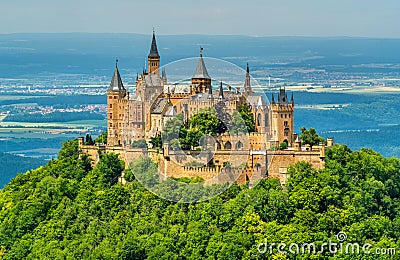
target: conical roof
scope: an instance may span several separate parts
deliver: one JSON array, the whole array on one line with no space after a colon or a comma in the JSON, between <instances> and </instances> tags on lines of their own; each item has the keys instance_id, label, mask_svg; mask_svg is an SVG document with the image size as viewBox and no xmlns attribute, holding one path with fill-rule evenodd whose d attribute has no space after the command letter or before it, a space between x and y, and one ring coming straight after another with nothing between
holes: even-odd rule
<instances>
[{"instance_id":1,"label":"conical roof","mask_svg":"<svg viewBox=\"0 0 400 260\"><path fill-rule=\"evenodd\" d=\"M121 91L125 90L118 68L117 63L118 65L118 61L117 59L116 65L113 76L112 80L109 87L109 90L114 91Z\"/></svg>"},{"instance_id":2,"label":"conical roof","mask_svg":"<svg viewBox=\"0 0 400 260\"><path fill-rule=\"evenodd\" d=\"M199 58L197 67L195 72L193 78L198 79L211 79L211 78L208 73L203 59L202 57L202 53L201 51L200 53L200 58ZM200 50L202 51L202 49Z\"/></svg>"},{"instance_id":3,"label":"conical roof","mask_svg":"<svg viewBox=\"0 0 400 260\"><path fill-rule=\"evenodd\" d=\"M244 92L248 94L253 94L253 92L251 86L251 81L250 74L249 65L247 62L246 75L246 76L244 88Z\"/></svg>"},{"instance_id":4,"label":"conical roof","mask_svg":"<svg viewBox=\"0 0 400 260\"><path fill-rule=\"evenodd\" d=\"M152 43L151 44L150 52L148 56L150 58L160 58L160 55L159 55L156 41L155 32L153 31Z\"/></svg>"}]
</instances>

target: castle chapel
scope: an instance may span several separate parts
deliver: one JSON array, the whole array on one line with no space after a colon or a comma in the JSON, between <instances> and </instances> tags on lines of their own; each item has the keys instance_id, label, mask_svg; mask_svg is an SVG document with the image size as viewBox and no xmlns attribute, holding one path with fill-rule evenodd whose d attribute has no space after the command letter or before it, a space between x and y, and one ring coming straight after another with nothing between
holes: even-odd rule
<instances>
[{"instance_id":1,"label":"castle chapel","mask_svg":"<svg viewBox=\"0 0 400 260\"><path fill-rule=\"evenodd\" d=\"M282 183L286 182L288 166L300 161L310 162L315 169L324 167L325 148L333 145L333 139L328 139L327 146L323 143L318 146L309 147L303 146L298 136L294 132L294 99L292 94L290 100L284 88L280 89L276 99L271 95L271 102L267 101L264 94L254 91L251 85L250 70L248 65L243 76L244 82L243 91L220 82L215 86L204 61L201 49L197 65L193 70L191 82L184 86L168 84L165 68L160 71L160 55L158 50L154 31L148 56L148 69L136 77L136 93L129 93L124 86L118 68L117 62L112 80L107 92L107 125L108 130L107 145L95 146L84 145L82 137L79 143L81 150L92 158L94 163L98 162L100 152L110 152L119 154L128 167L130 162L141 157L150 157L158 166L160 174L165 177L179 178L184 177L201 177L209 184L231 181L243 183L262 178L270 177L279 178ZM255 132L236 134L223 133L214 137L213 149L184 151L176 151L170 148L168 142L164 142L162 149L157 149L150 144L151 138L157 137L163 130L167 121L181 113L186 122L201 109L213 107L226 114L231 115L241 106L246 103L250 106L255 124ZM145 140L149 147L148 149L138 149L133 146L134 142L140 140ZM275 149L282 143L287 143L287 148L283 150Z\"/></svg>"},{"instance_id":2,"label":"castle chapel","mask_svg":"<svg viewBox=\"0 0 400 260\"><path fill-rule=\"evenodd\" d=\"M286 91L281 88L276 101L273 95L270 104L263 94L254 92L251 85L249 65L244 76L244 87L242 93L238 89L233 90L231 86L225 86L221 83L217 86L212 86L212 79L209 74L202 56L202 51L200 51L197 67L193 69L194 73L190 85L186 86L169 85L165 69L160 70L160 57L157 46L155 34L153 33L150 51L148 58L148 70L137 76L136 85L136 94L128 93L124 86L117 65L108 91L108 146L129 146L133 141L143 139L147 140L160 134L167 121L178 114L183 114L186 121L200 110L209 107L222 106L225 112L231 115L237 108L245 102L249 104L252 110L256 126L256 133L260 134L262 144L256 144L263 149L267 149L285 142L291 147L295 139L294 135L293 122L294 104L293 93L289 101Z\"/></svg>"}]
</instances>

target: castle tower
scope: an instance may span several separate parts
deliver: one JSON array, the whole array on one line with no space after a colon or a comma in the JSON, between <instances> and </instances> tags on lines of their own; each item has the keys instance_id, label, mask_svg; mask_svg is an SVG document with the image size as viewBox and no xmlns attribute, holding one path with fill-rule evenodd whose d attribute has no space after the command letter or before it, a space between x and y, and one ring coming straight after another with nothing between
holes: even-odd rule
<instances>
[{"instance_id":1,"label":"castle tower","mask_svg":"<svg viewBox=\"0 0 400 260\"><path fill-rule=\"evenodd\" d=\"M271 107L272 118L271 119L272 127L271 131L272 139L275 143L275 145L279 145L280 143L285 142L290 146L292 146L294 141L293 139L294 129L294 102L293 93L290 103L287 97L287 94L284 88L279 91L277 103L274 99L274 96L272 96Z\"/></svg>"},{"instance_id":2,"label":"castle tower","mask_svg":"<svg viewBox=\"0 0 400 260\"><path fill-rule=\"evenodd\" d=\"M192 89L191 94L194 94L202 92L203 93L207 93L208 89L211 88L211 78L208 73L203 59L202 56L202 52L203 48L200 48L200 58L199 58L197 67L193 77L192 78Z\"/></svg>"},{"instance_id":3,"label":"castle tower","mask_svg":"<svg viewBox=\"0 0 400 260\"><path fill-rule=\"evenodd\" d=\"M249 66L247 62L246 75L246 76L244 88L244 93L246 96L254 94L253 93L251 86L251 79L250 77Z\"/></svg>"},{"instance_id":4,"label":"castle tower","mask_svg":"<svg viewBox=\"0 0 400 260\"><path fill-rule=\"evenodd\" d=\"M159 72L160 66L160 55L159 55L157 46L155 34L154 30L153 29L153 34L151 46L149 55L148 56L148 70L149 74L156 73L159 75L160 75L160 70Z\"/></svg>"},{"instance_id":5,"label":"castle tower","mask_svg":"<svg viewBox=\"0 0 400 260\"><path fill-rule=\"evenodd\" d=\"M162 80L163 85L166 85L167 83L167 77L165 68L163 68L162 71L162 78L161 76Z\"/></svg>"},{"instance_id":6,"label":"castle tower","mask_svg":"<svg viewBox=\"0 0 400 260\"><path fill-rule=\"evenodd\" d=\"M123 85L118 68L118 61L117 59L113 77L107 92L108 129L108 135L107 144L110 146L120 146L123 144L122 129L124 123L123 119L125 110L126 102L124 102L125 98L127 94L126 90Z\"/></svg>"}]
</instances>

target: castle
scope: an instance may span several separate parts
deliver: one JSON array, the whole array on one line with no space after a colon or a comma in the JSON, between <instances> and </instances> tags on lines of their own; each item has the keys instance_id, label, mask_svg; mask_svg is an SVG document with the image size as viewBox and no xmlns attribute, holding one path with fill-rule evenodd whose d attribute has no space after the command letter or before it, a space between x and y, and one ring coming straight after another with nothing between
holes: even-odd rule
<instances>
[{"instance_id":1,"label":"castle","mask_svg":"<svg viewBox=\"0 0 400 260\"><path fill-rule=\"evenodd\" d=\"M222 82L215 87L209 74L203 57L201 48L198 62L191 80L191 84L184 86L172 85L168 83L165 69L161 69L161 61L154 32L153 33L148 62L148 70L137 76L135 93L128 92L124 86L119 71L117 61L112 80L107 92L107 127L108 131L107 144L103 146L86 146L80 138L80 146L83 151L91 156L95 163L98 159L98 151L119 153L127 165L133 160L142 156L148 156L158 163L159 171L166 177L201 177L210 183L216 183L224 181L233 174L220 174L226 171L238 173L234 180L241 183L267 177L278 177L283 184L287 177L286 171L288 166L299 161L307 161L312 163L315 168L323 168L326 147L324 143L315 147L303 147L299 138L294 131L294 98L292 93L290 101L284 88L280 88L276 101L273 94L270 103L266 100L264 93L256 93L251 86L250 70L248 64L244 78L244 87L242 93L238 87L235 91L230 85L224 86ZM176 151L170 147L168 142L164 142L161 150L151 146L150 140L160 135L168 121L181 113L186 121L203 109L213 107L231 116L241 105L248 103L255 123L255 131L243 134L235 134L223 133L214 137L214 149L203 153L196 151ZM139 140L145 140L151 148L147 149L136 148L131 145ZM194 159L205 164L196 167L190 166ZM286 143L288 149L282 150L275 150L282 143ZM329 138L327 146L333 146L333 140ZM228 170L224 167L228 162L230 166Z\"/></svg>"}]
</instances>

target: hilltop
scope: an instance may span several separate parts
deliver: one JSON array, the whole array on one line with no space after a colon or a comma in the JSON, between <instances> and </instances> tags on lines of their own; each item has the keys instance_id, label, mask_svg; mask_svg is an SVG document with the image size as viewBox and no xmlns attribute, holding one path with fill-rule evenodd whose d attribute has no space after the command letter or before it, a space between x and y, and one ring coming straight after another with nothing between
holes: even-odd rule
<instances>
[{"instance_id":1,"label":"hilltop","mask_svg":"<svg viewBox=\"0 0 400 260\"><path fill-rule=\"evenodd\" d=\"M269 243L315 243L319 245L330 240L337 241L337 232L345 232L347 236L346 242L371 243L371 252L377 248L397 248L400 244L400 216L399 209L400 182L399 178L400 160L396 158L385 158L371 150L350 151L347 147L337 145L327 151L325 170L314 170L308 163L301 162L289 168L290 177L286 187L282 188L277 179L265 179L251 189L235 184L222 194L205 202L189 204L173 203L157 197L145 189L133 177L127 185L116 183L116 178L124 168L123 163L113 154L104 155L93 170L88 158L78 154L78 141L66 142L57 159L40 168L17 176L0 192L0 252L5 259L22 259L26 258L47 259L61 258L80 259L152 259L161 258L176 259L180 258L191 259L209 258L214 259L257 259L270 257L269 252L260 256L256 246L267 239ZM279 255L275 249L275 259L292 259L293 255ZM337 255L333 259L348 259L353 256ZM327 251L324 257L333 257Z\"/></svg>"}]
</instances>

